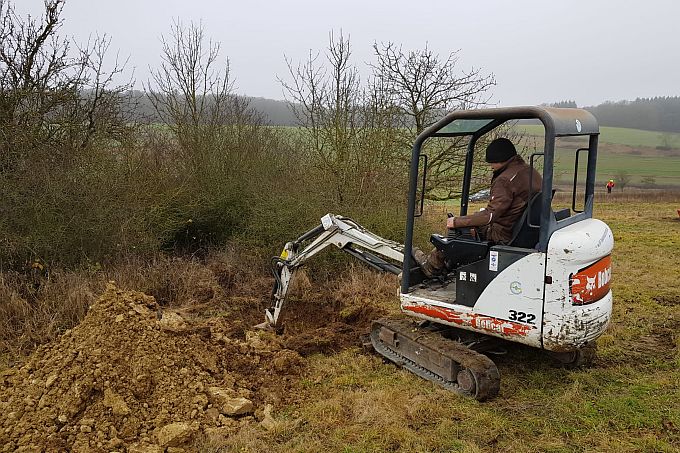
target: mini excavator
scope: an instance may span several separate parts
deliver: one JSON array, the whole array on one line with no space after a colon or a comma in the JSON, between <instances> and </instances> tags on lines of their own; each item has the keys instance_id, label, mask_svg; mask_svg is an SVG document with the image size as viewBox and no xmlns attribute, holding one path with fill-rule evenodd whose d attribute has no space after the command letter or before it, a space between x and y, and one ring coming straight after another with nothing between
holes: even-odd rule
<instances>
[{"instance_id":1,"label":"mini excavator","mask_svg":"<svg viewBox=\"0 0 680 453\"><path fill-rule=\"evenodd\" d=\"M403 245L375 235L350 218L329 214L321 217L321 224L285 245L282 255L273 259L274 287L271 306L266 312L266 326L277 328L295 270L331 244L375 269L400 275L401 312L412 317L384 318L373 321L369 341L379 354L418 375L457 393L483 401L494 397L499 391L500 377L497 367L489 357L496 337L547 351L564 363L577 366L588 364L594 357L595 341L607 328L612 312L611 272L612 232L604 222L593 218L594 193L599 127L593 115L581 109L532 106L454 111L421 133L414 143L411 160L405 241ZM452 229L445 235L433 234L429 241L446 256L446 275L429 280L412 256L414 223L423 211L428 156L421 152L427 140L434 138L468 138L461 194L460 216L467 214L476 142L501 126L519 120L531 120L542 123L545 134L543 150L530 155L529 162L533 168L542 157L542 190L530 195L523 215L515 225L512 239L506 246L484 241L470 230ZM570 208L552 209L555 153L566 153L574 159L573 189ZM556 139L564 137L568 146L577 136L586 146L566 151L556 147Z\"/></svg>"}]
</instances>

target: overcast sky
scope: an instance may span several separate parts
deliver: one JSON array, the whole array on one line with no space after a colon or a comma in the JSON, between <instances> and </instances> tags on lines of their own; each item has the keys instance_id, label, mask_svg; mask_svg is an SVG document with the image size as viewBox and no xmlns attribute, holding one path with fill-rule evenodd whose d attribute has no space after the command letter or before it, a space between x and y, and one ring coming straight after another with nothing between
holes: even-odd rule
<instances>
[{"instance_id":1,"label":"overcast sky","mask_svg":"<svg viewBox=\"0 0 680 453\"><path fill-rule=\"evenodd\" d=\"M405 50L423 49L425 45L442 56L459 49L461 71L474 67L495 75L497 83L492 92L494 102L503 105L526 105L570 99L582 106L639 97L680 96L680 2L673 0L584 0L556 1L542 0L486 1L318 0L265 1L261 0L224 1L207 0L67 0L63 13L65 33L84 43L90 34L105 33L112 37L112 49L129 58L139 87L149 76L149 67L159 64L160 36L168 33L173 20L202 21L207 35L221 42L224 56L230 59L238 93L282 100L283 93L276 76L286 78L285 56L296 62L304 59L311 50L323 50L327 44L329 31L340 31L351 40L354 63L361 66L372 59L372 43L390 41L401 44ZM43 0L14 0L18 12L40 14Z\"/></svg>"}]
</instances>

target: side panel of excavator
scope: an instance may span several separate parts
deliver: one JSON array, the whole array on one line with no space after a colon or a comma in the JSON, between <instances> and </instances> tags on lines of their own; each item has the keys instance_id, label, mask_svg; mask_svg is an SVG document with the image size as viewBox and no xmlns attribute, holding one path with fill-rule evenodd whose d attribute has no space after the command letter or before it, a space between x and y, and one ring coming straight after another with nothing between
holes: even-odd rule
<instances>
[{"instance_id":1,"label":"side panel of excavator","mask_svg":"<svg viewBox=\"0 0 680 453\"><path fill-rule=\"evenodd\" d=\"M404 313L435 322L502 338L536 347L541 347L541 334L545 264L545 254L539 252L529 253L501 270L496 267L496 262L503 259L503 253L510 253L499 248L495 250L483 261L485 273L492 274L493 279L483 278L480 266L477 267L478 272L456 270L456 282L449 285L484 285L479 291L479 296L469 304L455 299L461 295L459 288L448 288L449 297L445 297L446 291L434 291L430 288L423 288L401 295L401 306Z\"/></svg>"},{"instance_id":2,"label":"side panel of excavator","mask_svg":"<svg viewBox=\"0 0 680 453\"><path fill-rule=\"evenodd\" d=\"M558 352L571 351L582 347L598 338L607 327L612 312L612 297L609 288L611 273L611 253L613 246L613 236L608 226L599 220L587 219L556 231L551 238L547 253L536 252L528 253L496 272L498 262L503 262L504 255L513 253L512 247L492 247L489 255L483 260L455 271L455 280L440 288L423 285L401 295L401 308L404 313L423 319ZM471 290L476 285L483 287L478 291Z\"/></svg>"}]
</instances>

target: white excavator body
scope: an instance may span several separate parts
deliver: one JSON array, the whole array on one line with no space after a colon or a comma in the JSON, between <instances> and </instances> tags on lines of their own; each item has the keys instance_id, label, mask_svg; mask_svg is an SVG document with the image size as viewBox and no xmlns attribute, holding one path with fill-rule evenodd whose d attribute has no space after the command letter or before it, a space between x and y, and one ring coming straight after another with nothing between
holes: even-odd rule
<instances>
[{"instance_id":1,"label":"white excavator body","mask_svg":"<svg viewBox=\"0 0 680 453\"><path fill-rule=\"evenodd\" d=\"M429 284L400 295L402 311L406 314L434 322L498 337L539 348L557 352L576 350L598 338L606 329L612 313L612 295L610 289L611 270L612 232L606 224L596 219L588 219L557 231L550 239L547 252L534 251L507 265L503 265L506 256L512 256L518 252L507 246L491 247L489 255L476 264L474 270L456 270L450 282L442 286ZM473 306L456 303L456 285L476 286L485 285Z\"/></svg>"}]
</instances>

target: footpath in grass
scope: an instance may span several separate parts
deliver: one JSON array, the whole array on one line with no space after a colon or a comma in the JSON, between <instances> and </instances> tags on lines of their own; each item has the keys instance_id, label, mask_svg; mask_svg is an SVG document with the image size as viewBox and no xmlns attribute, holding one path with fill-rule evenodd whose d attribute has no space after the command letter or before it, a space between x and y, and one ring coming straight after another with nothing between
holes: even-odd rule
<instances>
[{"instance_id":1,"label":"footpath in grass","mask_svg":"<svg viewBox=\"0 0 680 453\"><path fill-rule=\"evenodd\" d=\"M615 236L613 290L616 297L612 324L599 342L599 355L593 368L578 370L567 370L557 367L539 351L521 347L511 348L506 356L495 358L502 377L501 394L491 402L479 403L456 396L358 349L351 349L332 356L314 356L298 390L299 403L276 414L280 420L298 420L286 429L264 435L256 430L243 430L227 441L229 447L239 451L343 451L347 452L408 451L618 452L676 452L680 441L680 287L680 223L677 219L677 203L632 201L600 202L595 215L610 224Z\"/></svg>"}]
</instances>

